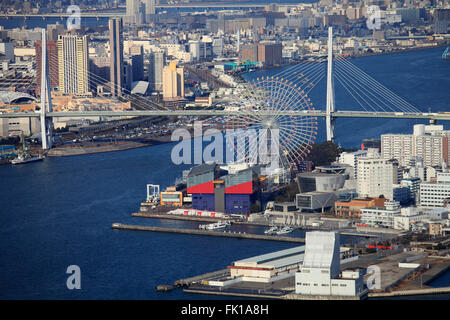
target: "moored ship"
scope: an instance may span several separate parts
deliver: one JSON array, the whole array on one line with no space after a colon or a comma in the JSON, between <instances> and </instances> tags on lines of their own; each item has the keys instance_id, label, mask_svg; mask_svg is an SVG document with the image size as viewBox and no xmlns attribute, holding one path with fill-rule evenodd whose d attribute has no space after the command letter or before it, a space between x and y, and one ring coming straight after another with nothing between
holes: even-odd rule
<instances>
[{"instance_id":1,"label":"moored ship","mask_svg":"<svg viewBox=\"0 0 450 320\"><path fill-rule=\"evenodd\" d=\"M40 161L44 159L44 157L40 156L35 157L31 156L28 154L19 154L18 157L12 160L11 161L11 162L13 165L18 164L23 164L31 162Z\"/></svg>"}]
</instances>

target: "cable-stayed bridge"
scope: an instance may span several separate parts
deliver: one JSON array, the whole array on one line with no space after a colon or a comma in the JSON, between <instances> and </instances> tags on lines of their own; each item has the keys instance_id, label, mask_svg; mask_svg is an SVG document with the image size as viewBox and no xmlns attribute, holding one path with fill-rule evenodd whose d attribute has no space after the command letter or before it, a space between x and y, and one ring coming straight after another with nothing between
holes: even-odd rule
<instances>
[{"instance_id":1,"label":"cable-stayed bridge","mask_svg":"<svg viewBox=\"0 0 450 320\"><path fill-rule=\"evenodd\" d=\"M223 110L133 110L131 111L91 111L69 112L47 112L45 117L56 118L62 118L66 117L75 118L81 118L98 116L113 117L126 117L149 116L213 116L220 117L229 116L230 112ZM416 113L392 112L355 111L336 111L332 113L332 118L379 118L402 119L442 120L446 121L450 120L450 113L424 113L420 112ZM327 117L326 111L314 110L309 111L279 111L280 116L321 117ZM40 112L30 113L23 113L18 112L14 113L8 113L0 114L0 118L40 117ZM259 111L260 116L268 116L272 113L265 111ZM236 115L240 112L234 112Z\"/></svg>"},{"instance_id":2,"label":"cable-stayed bridge","mask_svg":"<svg viewBox=\"0 0 450 320\"><path fill-rule=\"evenodd\" d=\"M238 106L232 111L226 110L174 110L157 103L145 96L134 97L129 89L121 88L122 98L137 101L143 110L113 111L58 112L53 110L49 88L49 71L57 72L59 67L48 63L46 48L46 31L42 32L42 54L41 77L41 111L25 113L21 112L0 114L0 118L31 117L40 117L41 121L42 145L44 149L51 148L52 124L52 118L74 117L105 116L111 117L166 116L244 117L253 118L269 117L276 120L292 117L316 118L321 117L325 118L326 126L327 140L332 141L334 137L334 126L337 118L386 118L409 119L450 120L450 113L427 113L423 112L390 90L342 56L333 54L333 43L332 28L329 28L327 57L318 57L310 58L301 63L284 68L279 72L269 77L261 77L275 84L283 84L280 88L270 87L270 91L273 97L267 97L267 106L247 108L253 103L259 103L261 99L256 99L255 87L250 85L244 85L232 99L221 101L225 104L234 104ZM308 93L324 78L326 78L326 106L321 110L310 108ZM334 94L336 80L356 102L358 110L344 110L346 106L339 106L339 110L336 109ZM117 86L108 80L88 71L91 86L101 85L107 87ZM0 87L15 84L20 87L20 80L8 79L0 79ZM76 70L76 62L64 61L70 69ZM296 95L281 88L289 87L301 95ZM274 100L278 101L276 111L271 107Z\"/></svg>"}]
</instances>

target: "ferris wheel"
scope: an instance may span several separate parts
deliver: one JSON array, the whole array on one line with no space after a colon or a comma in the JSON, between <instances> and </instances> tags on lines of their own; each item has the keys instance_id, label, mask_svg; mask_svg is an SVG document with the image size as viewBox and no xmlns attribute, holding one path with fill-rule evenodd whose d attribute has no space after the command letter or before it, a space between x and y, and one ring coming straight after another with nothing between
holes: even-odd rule
<instances>
[{"instance_id":1,"label":"ferris wheel","mask_svg":"<svg viewBox=\"0 0 450 320\"><path fill-rule=\"evenodd\" d=\"M245 84L238 94L232 95L226 119L226 129L254 129L267 132L271 132L277 129L280 164L285 168L295 168L308 154L317 136L317 118L306 114L314 109L306 93L294 83L278 77L262 77ZM249 139L245 143L245 148L240 149L240 158L248 157L256 142ZM289 111L296 111L305 112L305 116L289 115Z\"/></svg>"}]
</instances>

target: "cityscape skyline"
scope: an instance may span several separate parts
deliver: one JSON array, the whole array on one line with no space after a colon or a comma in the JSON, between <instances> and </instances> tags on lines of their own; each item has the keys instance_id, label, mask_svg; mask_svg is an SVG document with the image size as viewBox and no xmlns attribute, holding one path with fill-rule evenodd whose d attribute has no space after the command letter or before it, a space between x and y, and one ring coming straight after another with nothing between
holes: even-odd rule
<instances>
[{"instance_id":1,"label":"cityscape skyline","mask_svg":"<svg viewBox=\"0 0 450 320\"><path fill-rule=\"evenodd\" d=\"M3 279L0 283L0 295L5 299L167 299L191 299L191 294L230 296L268 300L268 307L253 300L246 308L253 314L274 313L271 300L358 300L401 297L440 299L449 295L450 244L450 114L448 85L450 68L450 4L439 0L323 0L307 3L203 3L199 1L110 0L75 4L64 1L1 2L0 10L7 18L0 22L0 171L5 214L0 216ZM178 316L228 314L230 307L199 309L183 301L172 310ZM73 6L68 17L57 17Z\"/></svg>"}]
</instances>

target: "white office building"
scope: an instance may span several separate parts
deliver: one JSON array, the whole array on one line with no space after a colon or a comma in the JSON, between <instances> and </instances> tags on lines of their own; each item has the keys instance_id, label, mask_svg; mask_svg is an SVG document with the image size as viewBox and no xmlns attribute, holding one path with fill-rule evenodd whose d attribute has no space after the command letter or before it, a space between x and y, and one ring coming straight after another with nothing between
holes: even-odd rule
<instances>
[{"instance_id":1,"label":"white office building","mask_svg":"<svg viewBox=\"0 0 450 320\"><path fill-rule=\"evenodd\" d=\"M195 41L191 40L190 42L189 40L189 52L191 53L193 61L194 60L201 60L209 58L212 56L213 49L213 45L212 41Z\"/></svg>"},{"instance_id":2,"label":"white office building","mask_svg":"<svg viewBox=\"0 0 450 320\"><path fill-rule=\"evenodd\" d=\"M348 271L340 272L340 256L339 233L335 232L327 232L315 231L306 233L306 239L304 260L299 272L295 273L295 290L296 294L304 295L325 296L344 296L351 297L360 296L364 293L363 278L359 271Z\"/></svg>"},{"instance_id":3,"label":"white office building","mask_svg":"<svg viewBox=\"0 0 450 320\"><path fill-rule=\"evenodd\" d=\"M396 201L385 201L385 207L375 207L361 208L361 223L370 226L375 227L379 227L394 228L394 218L401 214L401 210L400 203Z\"/></svg>"},{"instance_id":4,"label":"white office building","mask_svg":"<svg viewBox=\"0 0 450 320\"><path fill-rule=\"evenodd\" d=\"M342 152L339 157L338 159L338 163L342 164L346 164L352 166L354 169L353 178L357 180L357 163L359 158L362 157L366 157L367 155L367 150L357 150L359 151L351 152Z\"/></svg>"},{"instance_id":5,"label":"white office building","mask_svg":"<svg viewBox=\"0 0 450 320\"><path fill-rule=\"evenodd\" d=\"M381 195L390 200L394 200L394 184L398 184L399 180L399 166L397 160L392 160L373 158L358 158L357 192L360 197L377 197Z\"/></svg>"},{"instance_id":6,"label":"white office building","mask_svg":"<svg viewBox=\"0 0 450 320\"><path fill-rule=\"evenodd\" d=\"M444 199L450 199L450 173L437 173L437 182L424 182L420 184L420 205L423 207L444 207Z\"/></svg>"}]
</instances>

